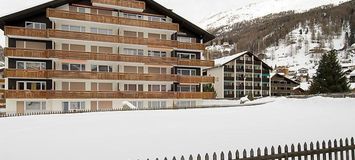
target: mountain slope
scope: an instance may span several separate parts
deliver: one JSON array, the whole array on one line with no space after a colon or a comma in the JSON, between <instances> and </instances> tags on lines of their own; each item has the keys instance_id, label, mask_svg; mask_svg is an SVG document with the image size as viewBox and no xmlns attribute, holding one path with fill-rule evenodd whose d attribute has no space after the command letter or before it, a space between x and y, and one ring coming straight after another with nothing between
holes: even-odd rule
<instances>
[{"instance_id":1,"label":"mountain slope","mask_svg":"<svg viewBox=\"0 0 355 160\"><path fill-rule=\"evenodd\" d=\"M314 8L325 5L334 4L332 5L337 5L350 0L311 0L313 1L305 0L264 0L266 1L255 3L251 3L243 7L237 9L233 9L221 12L207 17L203 19L200 23L201 26L207 29L212 28L218 28L223 26L228 27L238 22L246 21L265 16L271 14L289 11L302 12Z\"/></svg>"}]
</instances>

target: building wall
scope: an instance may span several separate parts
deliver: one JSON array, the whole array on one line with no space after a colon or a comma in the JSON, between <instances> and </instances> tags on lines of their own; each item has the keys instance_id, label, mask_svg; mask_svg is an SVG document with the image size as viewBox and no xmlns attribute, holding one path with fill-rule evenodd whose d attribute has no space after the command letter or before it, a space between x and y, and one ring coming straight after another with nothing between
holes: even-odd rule
<instances>
[{"instance_id":1,"label":"building wall","mask_svg":"<svg viewBox=\"0 0 355 160\"><path fill-rule=\"evenodd\" d=\"M217 95L216 98L219 99L224 98L224 68L222 65L221 67L217 67L213 68L207 70L207 76L210 76L215 77L215 83L213 85Z\"/></svg>"}]
</instances>

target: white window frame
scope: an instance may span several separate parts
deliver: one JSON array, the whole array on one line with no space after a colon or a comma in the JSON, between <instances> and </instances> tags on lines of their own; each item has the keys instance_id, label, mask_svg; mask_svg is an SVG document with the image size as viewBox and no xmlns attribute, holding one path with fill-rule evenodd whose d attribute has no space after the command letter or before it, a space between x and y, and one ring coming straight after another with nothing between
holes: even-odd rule
<instances>
[{"instance_id":1,"label":"white window frame","mask_svg":"<svg viewBox=\"0 0 355 160\"><path fill-rule=\"evenodd\" d=\"M26 101L24 102L25 106L25 110L28 111L37 112L42 111L46 111L47 109L47 105L46 101ZM31 103L40 103L40 107L39 111L38 109L28 109L28 104Z\"/></svg>"},{"instance_id":2,"label":"white window frame","mask_svg":"<svg viewBox=\"0 0 355 160\"><path fill-rule=\"evenodd\" d=\"M123 13L123 17L125 18L134 19L143 20L144 18L144 16L139 14L125 13Z\"/></svg>"},{"instance_id":3,"label":"white window frame","mask_svg":"<svg viewBox=\"0 0 355 160\"><path fill-rule=\"evenodd\" d=\"M75 111L73 110L78 111L87 109L86 108L86 102L84 101L71 101L69 102L62 102L62 108L64 111L64 105L67 104L68 106L68 111ZM79 104L78 108L80 109L71 108L73 107L72 104Z\"/></svg>"},{"instance_id":4,"label":"white window frame","mask_svg":"<svg viewBox=\"0 0 355 160\"><path fill-rule=\"evenodd\" d=\"M144 55L144 50L142 49L126 48L123 48L123 54L128 55L133 55L137 56L135 55L142 56Z\"/></svg>"},{"instance_id":5,"label":"white window frame","mask_svg":"<svg viewBox=\"0 0 355 160\"><path fill-rule=\"evenodd\" d=\"M148 101L148 108L151 109L156 109L167 108L167 102L165 101Z\"/></svg>"},{"instance_id":6,"label":"white window frame","mask_svg":"<svg viewBox=\"0 0 355 160\"><path fill-rule=\"evenodd\" d=\"M157 51L149 50L148 52L148 56L155 57L167 57L167 52L165 51Z\"/></svg>"},{"instance_id":7,"label":"white window frame","mask_svg":"<svg viewBox=\"0 0 355 160\"><path fill-rule=\"evenodd\" d=\"M25 21L25 28L34 29L40 29L45 30L47 26L46 23L36 22L29 21ZM32 24L32 27L27 26L30 24ZM39 26L39 28L35 27L38 26Z\"/></svg>"},{"instance_id":8,"label":"white window frame","mask_svg":"<svg viewBox=\"0 0 355 160\"><path fill-rule=\"evenodd\" d=\"M16 64L16 69L20 69L18 66L19 63L23 63L24 69L22 70L27 70L28 68L28 63L36 63L40 65L40 69L38 70L46 70L47 69L47 65L46 62L42 62L28 61L17 61ZM44 69L43 67L44 64Z\"/></svg>"},{"instance_id":9,"label":"white window frame","mask_svg":"<svg viewBox=\"0 0 355 160\"><path fill-rule=\"evenodd\" d=\"M188 69L178 68L177 71L178 76L179 75L190 76L197 76L197 69ZM183 71L187 71L190 73L188 75L184 74L183 73L182 75ZM193 71L195 71L195 74L193 74Z\"/></svg>"},{"instance_id":10,"label":"white window frame","mask_svg":"<svg viewBox=\"0 0 355 160\"><path fill-rule=\"evenodd\" d=\"M86 65L85 64L81 64L77 63L79 64L73 63L62 63L61 65L62 71L86 71ZM71 65L80 65L80 68L79 66L80 70L71 70ZM63 64L64 65L67 64L68 66L68 70L64 70L63 68Z\"/></svg>"},{"instance_id":11,"label":"white window frame","mask_svg":"<svg viewBox=\"0 0 355 160\"><path fill-rule=\"evenodd\" d=\"M187 59L185 58L181 57L184 55L186 56L186 54L189 58L188 59L197 59L197 55L193 53L178 52L177 53L177 57L181 59Z\"/></svg>"},{"instance_id":12,"label":"white window frame","mask_svg":"<svg viewBox=\"0 0 355 160\"><path fill-rule=\"evenodd\" d=\"M142 92L142 91L139 91L139 86L142 86L143 87L143 91L144 91L144 84L124 84L124 89L123 87L124 91L133 92ZM136 91L130 91L129 89L129 85L136 85Z\"/></svg>"},{"instance_id":13,"label":"white window frame","mask_svg":"<svg viewBox=\"0 0 355 160\"><path fill-rule=\"evenodd\" d=\"M79 32L86 32L86 27L84 26L68 25L62 24L60 29L64 31ZM79 31L73 29L74 27L78 27L79 29ZM63 28L66 27L68 28Z\"/></svg>"},{"instance_id":14,"label":"white window frame","mask_svg":"<svg viewBox=\"0 0 355 160\"><path fill-rule=\"evenodd\" d=\"M92 64L91 67L91 72L109 72L113 72L113 66L109 65L94 64ZM107 67L107 71L100 71L99 68L102 67ZM96 71L94 69L96 66Z\"/></svg>"},{"instance_id":15,"label":"white window frame","mask_svg":"<svg viewBox=\"0 0 355 160\"><path fill-rule=\"evenodd\" d=\"M197 92L197 87L194 85L185 85L183 86L177 86L177 91L180 92ZM182 91L182 88L188 88L189 91Z\"/></svg>"},{"instance_id":16,"label":"white window frame","mask_svg":"<svg viewBox=\"0 0 355 160\"><path fill-rule=\"evenodd\" d=\"M163 85L155 84L157 85L153 84L149 84L148 87L148 91L153 92L167 92L167 85ZM153 91L153 87L155 86L159 86L159 91ZM162 89L165 87L165 90Z\"/></svg>"},{"instance_id":17,"label":"white window frame","mask_svg":"<svg viewBox=\"0 0 355 160\"><path fill-rule=\"evenodd\" d=\"M45 81L17 81L16 84L16 90L20 90L19 86L21 86L18 84L23 83L24 85L24 90L30 90L28 89L27 88L27 83L39 83L41 87L41 89L39 90L43 91L47 90L47 82Z\"/></svg>"},{"instance_id":18,"label":"white window frame","mask_svg":"<svg viewBox=\"0 0 355 160\"><path fill-rule=\"evenodd\" d=\"M188 43L192 43L192 39L194 38L190 37L177 36L177 41L179 42Z\"/></svg>"},{"instance_id":19,"label":"white window frame","mask_svg":"<svg viewBox=\"0 0 355 160\"><path fill-rule=\"evenodd\" d=\"M90 29L90 33L98 34L109 35L113 35L113 29L107 29L103 28L91 27Z\"/></svg>"}]
</instances>

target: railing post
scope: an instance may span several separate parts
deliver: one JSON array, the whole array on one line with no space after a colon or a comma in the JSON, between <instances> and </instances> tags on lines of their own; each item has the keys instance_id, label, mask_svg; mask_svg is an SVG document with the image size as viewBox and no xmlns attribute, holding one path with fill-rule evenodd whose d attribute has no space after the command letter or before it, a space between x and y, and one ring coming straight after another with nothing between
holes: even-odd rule
<instances>
[{"instance_id":1,"label":"railing post","mask_svg":"<svg viewBox=\"0 0 355 160\"><path fill-rule=\"evenodd\" d=\"M206 153L205 158L205 160L209 160L209 156L208 153Z\"/></svg>"},{"instance_id":2,"label":"railing post","mask_svg":"<svg viewBox=\"0 0 355 160\"><path fill-rule=\"evenodd\" d=\"M213 160L217 160L217 155L214 151L213 158Z\"/></svg>"},{"instance_id":3,"label":"railing post","mask_svg":"<svg viewBox=\"0 0 355 160\"><path fill-rule=\"evenodd\" d=\"M236 155L236 160L238 160L240 156L239 154L239 150L236 150L235 157Z\"/></svg>"},{"instance_id":4,"label":"railing post","mask_svg":"<svg viewBox=\"0 0 355 160\"><path fill-rule=\"evenodd\" d=\"M312 141L310 144L310 151L313 151L314 149L314 145ZM312 160L314 160L315 155L313 154L310 155L311 159Z\"/></svg>"},{"instance_id":5,"label":"railing post","mask_svg":"<svg viewBox=\"0 0 355 160\"><path fill-rule=\"evenodd\" d=\"M301 144L299 143L298 142L297 148L297 152L301 152L302 150ZM298 156L298 160L301 160L302 158L302 156L298 155L297 158Z\"/></svg>"},{"instance_id":6,"label":"railing post","mask_svg":"<svg viewBox=\"0 0 355 160\"><path fill-rule=\"evenodd\" d=\"M307 143L304 143L304 151L308 151L308 147ZM304 160L308 160L308 155L305 155L304 158Z\"/></svg>"},{"instance_id":7,"label":"railing post","mask_svg":"<svg viewBox=\"0 0 355 160\"><path fill-rule=\"evenodd\" d=\"M294 153L295 151L295 147L293 143L291 146L291 153ZM292 156L291 159L294 160L295 160L295 156Z\"/></svg>"},{"instance_id":8,"label":"railing post","mask_svg":"<svg viewBox=\"0 0 355 160\"><path fill-rule=\"evenodd\" d=\"M322 149L326 149L326 142L324 140L322 143ZM323 160L327 160L327 158L326 153L324 153L322 154Z\"/></svg>"},{"instance_id":9,"label":"railing post","mask_svg":"<svg viewBox=\"0 0 355 160\"><path fill-rule=\"evenodd\" d=\"M340 154L340 160L344 160L344 151L341 151ZM343 139L340 139L340 147L343 148L344 146Z\"/></svg>"},{"instance_id":10,"label":"railing post","mask_svg":"<svg viewBox=\"0 0 355 160\"><path fill-rule=\"evenodd\" d=\"M318 140L316 143L316 150L319 150L320 148L320 142ZM320 160L320 156L321 158L320 154L317 154L317 160Z\"/></svg>"}]
</instances>

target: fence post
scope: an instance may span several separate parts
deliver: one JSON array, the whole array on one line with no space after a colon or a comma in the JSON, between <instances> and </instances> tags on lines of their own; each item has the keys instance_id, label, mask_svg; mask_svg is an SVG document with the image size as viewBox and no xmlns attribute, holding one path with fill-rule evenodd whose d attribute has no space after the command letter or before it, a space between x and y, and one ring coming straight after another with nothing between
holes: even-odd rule
<instances>
[{"instance_id":1,"label":"fence post","mask_svg":"<svg viewBox=\"0 0 355 160\"><path fill-rule=\"evenodd\" d=\"M350 150L346 150L345 153L346 160L350 160L349 151ZM347 137L345 140L345 146L349 146L349 140Z\"/></svg>"},{"instance_id":2,"label":"fence post","mask_svg":"<svg viewBox=\"0 0 355 160\"><path fill-rule=\"evenodd\" d=\"M172 160L176 160L176 159L175 155Z\"/></svg>"},{"instance_id":3,"label":"fence post","mask_svg":"<svg viewBox=\"0 0 355 160\"><path fill-rule=\"evenodd\" d=\"M304 144L304 151L308 151L308 146L306 142ZM305 155L304 158L304 160L308 160L308 155Z\"/></svg>"},{"instance_id":4,"label":"fence post","mask_svg":"<svg viewBox=\"0 0 355 160\"><path fill-rule=\"evenodd\" d=\"M189 160L193 160L193 156L191 154L189 157Z\"/></svg>"},{"instance_id":5,"label":"fence post","mask_svg":"<svg viewBox=\"0 0 355 160\"><path fill-rule=\"evenodd\" d=\"M185 160L184 155L183 157L182 155L181 160Z\"/></svg>"},{"instance_id":6,"label":"fence post","mask_svg":"<svg viewBox=\"0 0 355 160\"><path fill-rule=\"evenodd\" d=\"M341 151L340 154L340 160L344 160L344 151ZM340 139L340 147L343 148L344 146L343 139Z\"/></svg>"},{"instance_id":7,"label":"fence post","mask_svg":"<svg viewBox=\"0 0 355 160\"><path fill-rule=\"evenodd\" d=\"M316 143L316 150L319 150L320 148L320 142L318 140ZM319 155L321 154L317 154L317 160L319 160L321 156Z\"/></svg>"},{"instance_id":8,"label":"fence post","mask_svg":"<svg viewBox=\"0 0 355 160\"><path fill-rule=\"evenodd\" d=\"M333 159L332 154L333 156L332 152L330 152L328 153L328 157L329 159L327 160L332 160ZM328 148L332 148L332 141L329 140L328 143Z\"/></svg>"},{"instance_id":9,"label":"fence post","mask_svg":"<svg viewBox=\"0 0 355 160\"><path fill-rule=\"evenodd\" d=\"M168 160L166 156L164 159L164 160Z\"/></svg>"},{"instance_id":10,"label":"fence post","mask_svg":"<svg viewBox=\"0 0 355 160\"><path fill-rule=\"evenodd\" d=\"M353 148L351 151L352 160L355 160L355 152ZM354 146L355 145L353 136L351 139L351 146Z\"/></svg>"},{"instance_id":11,"label":"fence post","mask_svg":"<svg viewBox=\"0 0 355 160\"><path fill-rule=\"evenodd\" d=\"M252 148L250 151L250 157L253 158L254 156L254 150Z\"/></svg>"},{"instance_id":12,"label":"fence post","mask_svg":"<svg viewBox=\"0 0 355 160\"><path fill-rule=\"evenodd\" d=\"M291 146L291 153L294 153L295 151L295 147L293 143ZM295 160L295 156L292 156L291 159L294 160Z\"/></svg>"},{"instance_id":13,"label":"fence post","mask_svg":"<svg viewBox=\"0 0 355 160\"><path fill-rule=\"evenodd\" d=\"M264 155L267 156L268 154L268 150L266 146L264 149Z\"/></svg>"},{"instance_id":14,"label":"fence post","mask_svg":"<svg viewBox=\"0 0 355 160\"><path fill-rule=\"evenodd\" d=\"M213 158L213 160L217 160L217 155L214 151Z\"/></svg>"},{"instance_id":15,"label":"fence post","mask_svg":"<svg viewBox=\"0 0 355 160\"><path fill-rule=\"evenodd\" d=\"M313 151L314 149L314 145L312 141L310 144L310 151ZM315 155L313 154L310 155L311 159L312 160L314 160Z\"/></svg>"},{"instance_id":16,"label":"fence post","mask_svg":"<svg viewBox=\"0 0 355 160\"><path fill-rule=\"evenodd\" d=\"M232 160L232 152L230 150L228 153L228 160Z\"/></svg>"},{"instance_id":17,"label":"fence post","mask_svg":"<svg viewBox=\"0 0 355 160\"><path fill-rule=\"evenodd\" d=\"M289 148L288 150L288 145L285 145L284 150L284 151L286 155L285 160L288 160L288 152Z\"/></svg>"},{"instance_id":18,"label":"fence post","mask_svg":"<svg viewBox=\"0 0 355 160\"><path fill-rule=\"evenodd\" d=\"M301 152L302 150L301 144L299 143L298 142L297 148L297 152ZM298 160L301 160L302 158L302 156L297 156L298 158Z\"/></svg>"},{"instance_id":19,"label":"fence post","mask_svg":"<svg viewBox=\"0 0 355 160\"><path fill-rule=\"evenodd\" d=\"M335 152L334 155L334 160L338 160L338 152ZM338 146L336 138L334 141L334 148L337 148Z\"/></svg>"},{"instance_id":20,"label":"fence post","mask_svg":"<svg viewBox=\"0 0 355 160\"><path fill-rule=\"evenodd\" d=\"M240 156L239 155L239 150L237 150L235 154L236 156L236 160L238 160Z\"/></svg>"},{"instance_id":21,"label":"fence post","mask_svg":"<svg viewBox=\"0 0 355 160\"><path fill-rule=\"evenodd\" d=\"M201 155L199 154L198 153L197 160L201 160Z\"/></svg>"},{"instance_id":22,"label":"fence post","mask_svg":"<svg viewBox=\"0 0 355 160\"><path fill-rule=\"evenodd\" d=\"M206 153L205 158L205 160L209 160L209 156L208 153Z\"/></svg>"},{"instance_id":23,"label":"fence post","mask_svg":"<svg viewBox=\"0 0 355 160\"><path fill-rule=\"evenodd\" d=\"M244 148L243 153L243 158L247 158L247 152Z\"/></svg>"},{"instance_id":24,"label":"fence post","mask_svg":"<svg viewBox=\"0 0 355 160\"><path fill-rule=\"evenodd\" d=\"M322 143L322 149L326 149L326 142L324 140ZM324 160L328 159L326 157L326 153L322 154L323 156L323 160Z\"/></svg>"},{"instance_id":25,"label":"fence post","mask_svg":"<svg viewBox=\"0 0 355 160\"><path fill-rule=\"evenodd\" d=\"M220 157L221 155L220 160L224 160L224 152L222 151L220 155Z\"/></svg>"}]
</instances>

